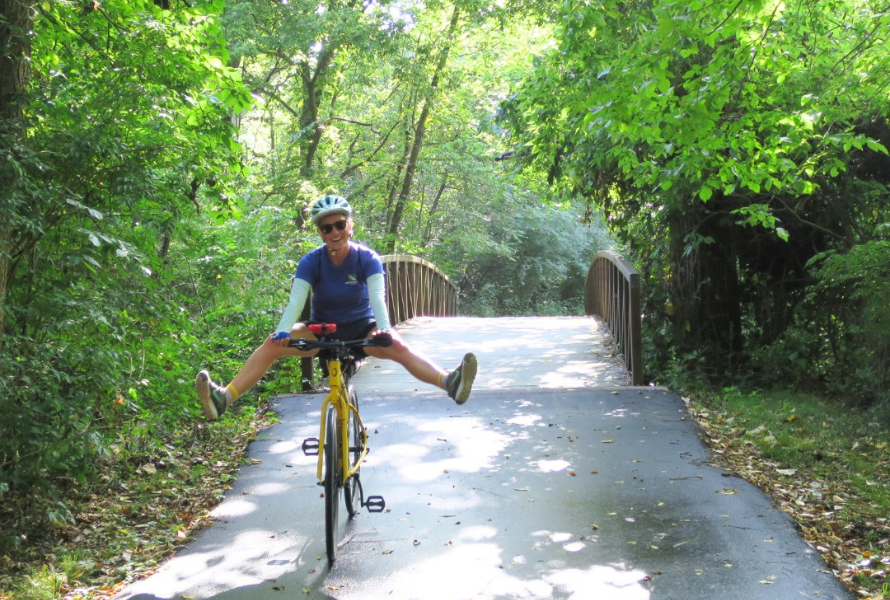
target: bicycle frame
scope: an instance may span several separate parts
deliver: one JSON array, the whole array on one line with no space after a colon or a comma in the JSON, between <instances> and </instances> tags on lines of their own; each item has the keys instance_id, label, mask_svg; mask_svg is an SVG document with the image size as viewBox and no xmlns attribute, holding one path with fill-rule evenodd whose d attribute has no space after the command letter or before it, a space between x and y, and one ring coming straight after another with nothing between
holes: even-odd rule
<instances>
[{"instance_id":1,"label":"bicycle frame","mask_svg":"<svg viewBox=\"0 0 890 600\"><path fill-rule=\"evenodd\" d=\"M371 346L386 347L393 343L390 335L382 333L370 338L344 341L323 339L317 340L297 339L290 342L289 347L303 350L324 349L333 351L333 356L326 355L330 390L321 403L320 438L304 438L303 450L306 455L318 455L317 474L319 485L324 486L326 548L329 562L335 561L337 536L338 508L341 490L345 494L344 498L349 516L354 516L359 505L371 512L383 512L386 501L380 496L364 496L359 471L362 464L369 451L367 431L360 418L358 397L347 382L343 372L343 362L350 348ZM316 335L336 332L336 325L310 324L310 332ZM335 428L337 439L326 439L330 433L329 428Z\"/></svg>"},{"instance_id":2,"label":"bicycle frame","mask_svg":"<svg viewBox=\"0 0 890 600\"><path fill-rule=\"evenodd\" d=\"M343 487L358 471L369 451L367 431L362 422L359 411L350 403L342 376L341 363L339 359L334 358L328 362L330 391L322 402L320 422L320 431L318 447L317 479L323 480L324 453L325 441L327 433L326 418L328 408L332 403L337 414L338 428L340 439L335 441L340 449L338 458L340 462ZM348 439L348 417L351 411L359 426L362 452L354 466L350 465L350 449Z\"/></svg>"}]
</instances>

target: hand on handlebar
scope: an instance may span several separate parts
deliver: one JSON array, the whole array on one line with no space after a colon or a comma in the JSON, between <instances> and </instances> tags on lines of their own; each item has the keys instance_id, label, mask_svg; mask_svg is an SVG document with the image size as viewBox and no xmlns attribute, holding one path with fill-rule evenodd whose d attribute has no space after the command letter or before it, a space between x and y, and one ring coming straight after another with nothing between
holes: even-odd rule
<instances>
[{"instance_id":1,"label":"hand on handlebar","mask_svg":"<svg viewBox=\"0 0 890 600\"><path fill-rule=\"evenodd\" d=\"M389 331L385 330L378 330L372 334L372 338L371 339L375 342L374 345L380 347L390 347L393 342L393 336Z\"/></svg>"},{"instance_id":2,"label":"hand on handlebar","mask_svg":"<svg viewBox=\"0 0 890 600\"><path fill-rule=\"evenodd\" d=\"M289 332L278 331L280 332L275 332L270 335L270 339L278 345L281 346L287 346L291 339Z\"/></svg>"}]
</instances>

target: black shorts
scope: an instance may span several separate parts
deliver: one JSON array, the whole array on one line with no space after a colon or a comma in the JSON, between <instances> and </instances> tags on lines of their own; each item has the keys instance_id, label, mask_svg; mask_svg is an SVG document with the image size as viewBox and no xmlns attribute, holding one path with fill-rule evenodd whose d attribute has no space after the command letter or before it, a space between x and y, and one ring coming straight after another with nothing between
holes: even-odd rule
<instances>
[{"instance_id":1,"label":"black shorts","mask_svg":"<svg viewBox=\"0 0 890 600\"><path fill-rule=\"evenodd\" d=\"M366 338L371 331L376 327L376 322L374 318L366 318L343 324L337 324L337 331L332 334L327 334L326 337L336 340L353 340ZM366 358L367 355L362 347L354 347L349 351L360 358ZM303 321L304 325L314 324L318 324L318 321Z\"/></svg>"}]
</instances>

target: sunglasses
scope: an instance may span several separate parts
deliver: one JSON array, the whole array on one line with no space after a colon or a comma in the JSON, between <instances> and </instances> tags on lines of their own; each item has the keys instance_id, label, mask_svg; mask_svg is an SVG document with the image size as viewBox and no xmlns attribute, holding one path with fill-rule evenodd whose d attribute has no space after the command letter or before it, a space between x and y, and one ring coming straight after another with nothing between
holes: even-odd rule
<instances>
[{"instance_id":1,"label":"sunglasses","mask_svg":"<svg viewBox=\"0 0 890 600\"><path fill-rule=\"evenodd\" d=\"M331 233L335 227L339 231L343 231L347 226L347 220L341 220L331 224L327 224L319 225L318 227L321 232L326 235Z\"/></svg>"}]
</instances>

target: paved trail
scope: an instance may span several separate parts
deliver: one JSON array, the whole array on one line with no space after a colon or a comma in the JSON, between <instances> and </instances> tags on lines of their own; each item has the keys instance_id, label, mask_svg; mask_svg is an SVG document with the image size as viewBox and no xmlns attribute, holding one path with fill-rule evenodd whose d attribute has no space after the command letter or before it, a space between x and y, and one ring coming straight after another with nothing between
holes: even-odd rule
<instances>
[{"instance_id":1,"label":"paved trail","mask_svg":"<svg viewBox=\"0 0 890 600\"><path fill-rule=\"evenodd\" d=\"M301 439L317 434L320 395L280 397L276 407L282 419L250 446L250 459L224 502L213 513L216 522L154 575L124 590L119 600L196 599L273 599L296 598L458 600L464 599L563 598L591 600L853 598L796 532L791 521L757 489L710 466L695 423L688 419L681 399L661 389L625 387L626 377L594 319L418 319L400 328L408 340L448 368L469 348L479 356L480 373L473 397L459 408L436 390L421 388L393 364L367 362L354 380L371 434L372 452L361 474L367 493L384 495L389 510L378 515L363 513L343 526L343 542L337 563L328 568L324 547L323 504L315 478L315 458L301 455Z\"/></svg>"}]
</instances>

